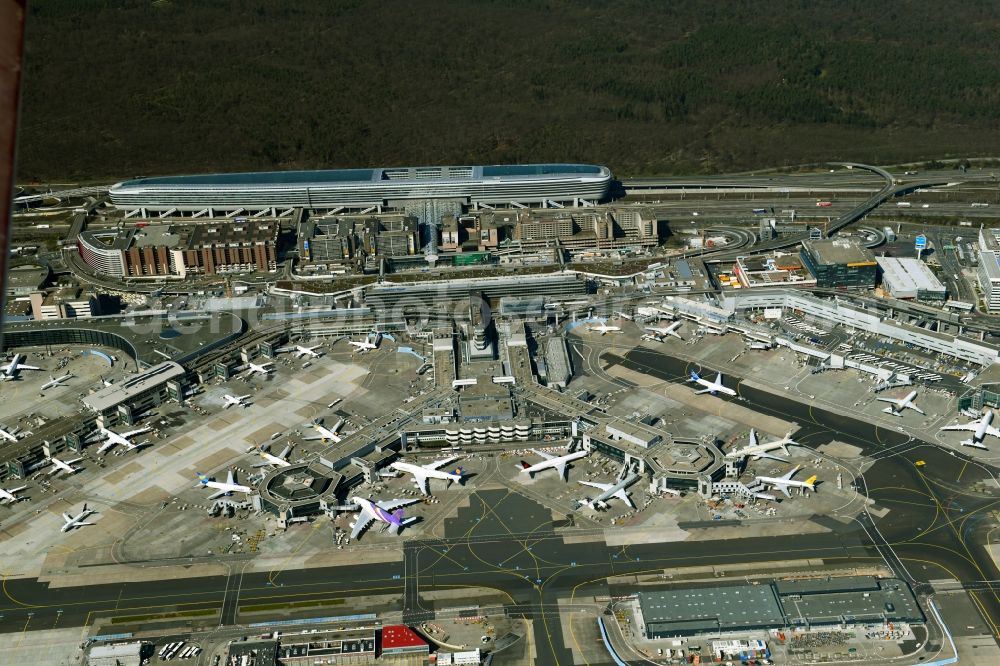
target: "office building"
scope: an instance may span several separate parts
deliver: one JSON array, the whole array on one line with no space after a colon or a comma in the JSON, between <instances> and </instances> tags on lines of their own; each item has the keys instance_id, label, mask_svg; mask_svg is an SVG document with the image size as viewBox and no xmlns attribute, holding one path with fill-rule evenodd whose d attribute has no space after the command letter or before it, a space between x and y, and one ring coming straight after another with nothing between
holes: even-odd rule
<instances>
[{"instance_id":1,"label":"office building","mask_svg":"<svg viewBox=\"0 0 1000 666\"><path fill-rule=\"evenodd\" d=\"M991 312L1000 311L1000 229L992 229L982 228L979 233L978 244L979 259L978 264L978 277L987 309Z\"/></svg>"},{"instance_id":2,"label":"office building","mask_svg":"<svg viewBox=\"0 0 1000 666\"><path fill-rule=\"evenodd\" d=\"M96 296L76 286L59 288L48 292L34 292L29 296L34 319L39 321L43 320L66 319L73 318L88 319L100 313Z\"/></svg>"},{"instance_id":3,"label":"office building","mask_svg":"<svg viewBox=\"0 0 1000 666\"><path fill-rule=\"evenodd\" d=\"M837 238L825 240L806 240L802 242L801 258L804 264L816 279L816 286L822 288L872 288L876 285L877 265L873 254L854 238Z\"/></svg>"}]
</instances>

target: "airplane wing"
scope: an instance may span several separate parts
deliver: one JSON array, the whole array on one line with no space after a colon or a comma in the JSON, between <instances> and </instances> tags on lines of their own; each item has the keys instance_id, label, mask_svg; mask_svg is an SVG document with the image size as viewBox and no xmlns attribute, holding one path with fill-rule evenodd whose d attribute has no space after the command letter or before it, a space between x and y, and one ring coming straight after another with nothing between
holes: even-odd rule
<instances>
[{"instance_id":1,"label":"airplane wing","mask_svg":"<svg viewBox=\"0 0 1000 666\"><path fill-rule=\"evenodd\" d=\"M423 495L429 495L429 485L427 476L417 471L412 471L414 485Z\"/></svg>"},{"instance_id":2,"label":"airplane wing","mask_svg":"<svg viewBox=\"0 0 1000 666\"><path fill-rule=\"evenodd\" d=\"M120 433L121 437L126 438L126 439L133 436L144 433L149 431L150 429L146 427Z\"/></svg>"},{"instance_id":3,"label":"airplane wing","mask_svg":"<svg viewBox=\"0 0 1000 666\"><path fill-rule=\"evenodd\" d=\"M546 460L550 460L556 457L556 456L537 450L533 449L530 450L540 456Z\"/></svg>"},{"instance_id":4,"label":"airplane wing","mask_svg":"<svg viewBox=\"0 0 1000 666\"><path fill-rule=\"evenodd\" d=\"M613 487L611 484L603 484L598 482L584 481L578 481L579 484L599 489L603 492L608 490Z\"/></svg>"},{"instance_id":5,"label":"airplane wing","mask_svg":"<svg viewBox=\"0 0 1000 666\"><path fill-rule=\"evenodd\" d=\"M899 402L898 400L891 398L881 397L877 397L876 400L895 404L898 404Z\"/></svg>"},{"instance_id":6,"label":"airplane wing","mask_svg":"<svg viewBox=\"0 0 1000 666\"><path fill-rule=\"evenodd\" d=\"M437 470L441 467L457 460L461 457L459 456L453 456L437 461L433 462L427 465L424 465L424 468L430 470Z\"/></svg>"},{"instance_id":7,"label":"airplane wing","mask_svg":"<svg viewBox=\"0 0 1000 666\"><path fill-rule=\"evenodd\" d=\"M18 364L17 369L19 370L23 369L30 370L41 370L42 368L34 366L32 366L24 364Z\"/></svg>"},{"instance_id":8,"label":"airplane wing","mask_svg":"<svg viewBox=\"0 0 1000 666\"><path fill-rule=\"evenodd\" d=\"M955 424L942 427L940 430L947 431L970 431L975 432L978 428L980 423L979 420L963 424ZM996 431L996 429L991 426L987 430L987 432ZM1000 431L997 431L998 432L997 436L1000 436Z\"/></svg>"},{"instance_id":9,"label":"airplane wing","mask_svg":"<svg viewBox=\"0 0 1000 666\"><path fill-rule=\"evenodd\" d=\"M67 524L73 521L73 517L66 513L62 513L62 517Z\"/></svg>"},{"instance_id":10,"label":"airplane wing","mask_svg":"<svg viewBox=\"0 0 1000 666\"><path fill-rule=\"evenodd\" d=\"M910 403L909 407L913 410L922 415L926 415L924 411L918 407Z\"/></svg>"},{"instance_id":11,"label":"airplane wing","mask_svg":"<svg viewBox=\"0 0 1000 666\"><path fill-rule=\"evenodd\" d=\"M775 484L775 487L783 493L787 498L791 498L789 491L787 486L780 484Z\"/></svg>"},{"instance_id":12,"label":"airplane wing","mask_svg":"<svg viewBox=\"0 0 1000 666\"><path fill-rule=\"evenodd\" d=\"M220 489L206 497L207 499L212 500L216 499L225 495L228 491L224 489Z\"/></svg>"},{"instance_id":13,"label":"airplane wing","mask_svg":"<svg viewBox=\"0 0 1000 666\"><path fill-rule=\"evenodd\" d=\"M993 426L989 426L986 430L985 434L1000 438L1000 430Z\"/></svg>"},{"instance_id":14,"label":"airplane wing","mask_svg":"<svg viewBox=\"0 0 1000 666\"><path fill-rule=\"evenodd\" d=\"M759 439L755 430L755 429L751 428L749 439L749 446L757 446L759 443Z\"/></svg>"},{"instance_id":15,"label":"airplane wing","mask_svg":"<svg viewBox=\"0 0 1000 666\"><path fill-rule=\"evenodd\" d=\"M558 474L564 481L568 480L567 471L567 464L565 460L555 465Z\"/></svg>"},{"instance_id":16,"label":"airplane wing","mask_svg":"<svg viewBox=\"0 0 1000 666\"><path fill-rule=\"evenodd\" d=\"M366 507L364 507L360 511L351 533L351 539L356 540L358 535L366 528L368 527L375 518L374 514Z\"/></svg>"},{"instance_id":17,"label":"airplane wing","mask_svg":"<svg viewBox=\"0 0 1000 666\"><path fill-rule=\"evenodd\" d=\"M384 510L390 512L396 509L410 505L416 502L416 500L412 500L400 499L401 500L379 501L375 503Z\"/></svg>"},{"instance_id":18,"label":"airplane wing","mask_svg":"<svg viewBox=\"0 0 1000 666\"><path fill-rule=\"evenodd\" d=\"M783 462L787 462L787 459L777 456L768 452L759 452L755 454L754 453L754 457L758 458L765 458Z\"/></svg>"},{"instance_id":19,"label":"airplane wing","mask_svg":"<svg viewBox=\"0 0 1000 666\"><path fill-rule=\"evenodd\" d=\"M279 458L284 459L288 456L292 448L290 444L285 446L283 450L278 455Z\"/></svg>"},{"instance_id":20,"label":"airplane wing","mask_svg":"<svg viewBox=\"0 0 1000 666\"><path fill-rule=\"evenodd\" d=\"M115 443L112 439L108 439L105 443L100 446L96 454L100 454L112 447Z\"/></svg>"},{"instance_id":21,"label":"airplane wing","mask_svg":"<svg viewBox=\"0 0 1000 666\"><path fill-rule=\"evenodd\" d=\"M706 388L704 389L698 390L694 393L696 394L702 394L711 392L715 389L713 388Z\"/></svg>"},{"instance_id":22,"label":"airplane wing","mask_svg":"<svg viewBox=\"0 0 1000 666\"><path fill-rule=\"evenodd\" d=\"M614 494L614 496L624 502L629 507L634 509L635 506L631 498L627 493L625 488L622 488Z\"/></svg>"}]
</instances>

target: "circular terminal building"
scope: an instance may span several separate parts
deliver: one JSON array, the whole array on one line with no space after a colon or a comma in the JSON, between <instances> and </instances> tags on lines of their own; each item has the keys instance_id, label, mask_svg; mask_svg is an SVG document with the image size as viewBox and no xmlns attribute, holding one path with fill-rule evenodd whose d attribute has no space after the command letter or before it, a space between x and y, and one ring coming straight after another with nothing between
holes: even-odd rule
<instances>
[{"instance_id":1,"label":"circular terminal building","mask_svg":"<svg viewBox=\"0 0 1000 666\"><path fill-rule=\"evenodd\" d=\"M344 481L343 475L319 463L300 463L275 469L264 477L258 487L261 504L261 508L276 515L285 522L291 521L296 518L303 518L320 513L326 509L341 504L336 494Z\"/></svg>"},{"instance_id":2,"label":"circular terminal building","mask_svg":"<svg viewBox=\"0 0 1000 666\"><path fill-rule=\"evenodd\" d=\"M117 183L110 188L110 199L117 208L127 211L226 211L280 208L331 209L341 207L389 206L393 202L441 199L458 200L467 205L501 206L564 203L596 202L607 198L612 180L610 169L602 166L577 164L532 164L528 165L446 166L212 174L141 178Z\"/></svg>"}]
</instances>

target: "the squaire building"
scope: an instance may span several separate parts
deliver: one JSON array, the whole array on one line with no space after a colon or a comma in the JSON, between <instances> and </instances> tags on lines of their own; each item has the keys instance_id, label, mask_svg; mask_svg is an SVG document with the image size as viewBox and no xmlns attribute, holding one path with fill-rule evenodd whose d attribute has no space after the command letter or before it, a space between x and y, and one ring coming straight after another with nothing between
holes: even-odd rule
<instances>
[{"instance_id":1,"label":"the squaire building","mask_svg":"<svg viewBox=\"0 0 1000 666\"><path fill-rule=\"evenodd\" d=\"M602 166L577 164L532 164L528 165L448 166L214 174L141 178L117 183L110 188L110 199L117 208L134 211L227 211L281 208L330 209L341 207L385 206L392 202L435 199L459 200L468 205L546 205L556 203L596 202L607 198L612 180L610 169Z\"/></svg>"}]
</instances>

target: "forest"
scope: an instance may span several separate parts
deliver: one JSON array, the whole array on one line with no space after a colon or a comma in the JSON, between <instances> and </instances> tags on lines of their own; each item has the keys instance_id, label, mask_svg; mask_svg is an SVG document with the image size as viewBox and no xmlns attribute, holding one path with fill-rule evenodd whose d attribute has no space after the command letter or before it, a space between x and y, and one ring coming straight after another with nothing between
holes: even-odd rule
<instances>
[{"instance_id":1,"label":"forest","mask_svg":"<svg viewBox=\"0 0 1000 666\"><path fill-rule=\"evenodd\" d=\"M747 1L585 0L209 0L32 0L29 9L20 119L18 181L106 181L130 176L214 171L439 164L575 161L608 164L617 176L738 171L846 159L883 164L939 158L1000 155L1000 68L996 63L1000 16L993 1L968 0L964 2L828 0Z\"/></svg>"}]
</instances>

